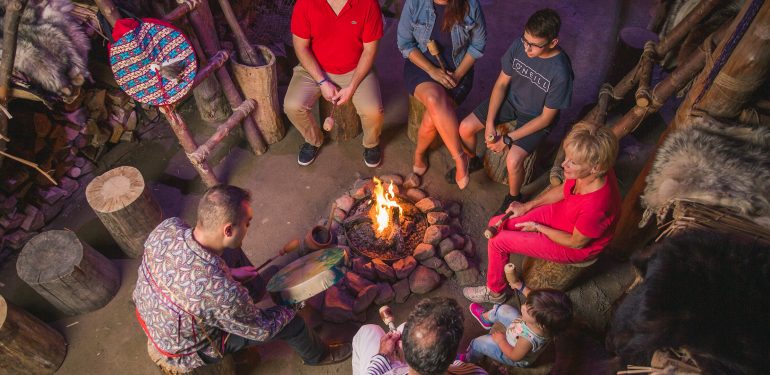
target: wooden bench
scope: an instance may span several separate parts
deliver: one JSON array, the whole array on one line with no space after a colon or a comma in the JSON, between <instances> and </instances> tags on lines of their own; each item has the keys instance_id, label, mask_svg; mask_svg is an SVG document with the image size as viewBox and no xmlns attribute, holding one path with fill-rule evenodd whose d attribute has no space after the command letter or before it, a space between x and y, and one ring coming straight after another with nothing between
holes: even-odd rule
<instances>
[{"instance_id":1,"label":"wooden bench","mask_svg":"<svg viewBox=\"0 0 770 375\"><path fill-rule=\"evenodd\" d=\"M0 374L4 375L19 374L53 374L61 365L65 359L67 350L65 340L61 334L33 316L15 306L8 304L4 298L0 295L0 364Z\"/></svg>"},{"instance_id":2,"label":"wooden bench","mask_svg":"<svg viewBox=\"0 0 770 375\"><path fill-rule=\"evenodd\" d=\"M565 264L557 263L535 258L526 257L523 266L524 271L523 276L527 286L532 289L549 288L557 289L563 291L568 290L581 275L586 272L588 268L596 262L598 258L579 263Z\"/></svg>"},{"instance_id":3,"label":"wooden bench","mask_svg":"<svg viewBox=\"0 0 770 375\"><path fill-rule=\"evenodd\" d=\"M503 184L508 184L508 174L506 164L506 158L507 152L495 153L487 150L484 155L484 168L487 175L493 181ZM522 186L526 185L532 180L534 168L534 163L537 157L537 151L534 151L525 158L524 164L525 174ZM516 120L510 122L496 125L497 134L507 133L516 128Z\"/></svg>"},{"instance_id":4,"label":"wooden bench","mask_svg":"<svg viewBox=\"0 0 770 375\"><path fill-rule=\"evenodd\" d=\"M331 115L334 120L334 125L331 131L326 132L330 139L337 142L351 140L358 136L362 131L361 121L351 100L339 106L333 111L333 105L328 101L321 98L319 101L319 108L320 120L319 124L323 124L325 118Z\"/></svg>"}]
</instances>

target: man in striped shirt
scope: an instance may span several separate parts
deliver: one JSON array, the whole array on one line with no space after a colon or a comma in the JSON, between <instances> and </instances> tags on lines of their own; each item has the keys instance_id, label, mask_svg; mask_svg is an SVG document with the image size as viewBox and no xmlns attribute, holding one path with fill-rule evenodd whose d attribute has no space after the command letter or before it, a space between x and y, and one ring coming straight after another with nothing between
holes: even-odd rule
<instances>
[{"instance_id":1,"label":"man in striped shirt","mask_svg":"<svg viewBox=\"0 0 770 375\"><path fill-rule=\"evenodd\" d=\"M408 374L431 375L451 374L464 375L480 375L488 373L478 366L455 360L459 344L463 334L463 317L460 307L454 299L442 297L435 297L420 301L410 315L406 323L401 325L398 330L386 333L377 325L363 325L353 339L353 375L403 375Z\"/></svg>"}]
</instances>

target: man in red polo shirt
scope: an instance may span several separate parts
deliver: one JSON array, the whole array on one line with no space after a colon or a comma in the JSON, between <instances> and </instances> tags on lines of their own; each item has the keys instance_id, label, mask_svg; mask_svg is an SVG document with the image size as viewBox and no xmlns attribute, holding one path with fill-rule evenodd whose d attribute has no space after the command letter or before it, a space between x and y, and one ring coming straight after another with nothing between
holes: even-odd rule
<instances>
[{"instance_id":1,"label":"man in red polo shirt","mask_svg":"<svg viewBox=\"0 0 770 375\"><path fill-rule=\"evenodd\" d=\"M321 94L326 100L339 105L351 99L361 120L363 131L364 161L368 167L376 167L381 163L382 155L379 145L379 141L384 115L378 79L372 68L379 40L383 34L383 26L380 8L377 0L297 0L292 14L291 27L295 52L301 62L295 68L284 102L284 109L289 119L305 139L298 156L298 164L305 166L313 162L323 141L323 134L311 110Z\"/></svg>"}]
</instances>

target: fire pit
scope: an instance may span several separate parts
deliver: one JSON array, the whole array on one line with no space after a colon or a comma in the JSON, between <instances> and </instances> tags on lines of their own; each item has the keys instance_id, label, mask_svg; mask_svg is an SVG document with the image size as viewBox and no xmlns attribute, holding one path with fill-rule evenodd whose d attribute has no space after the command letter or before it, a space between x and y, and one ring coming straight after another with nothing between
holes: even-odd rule
<instances>
[{"instance_id":1,"label":"fire pit","mask_svg":"<svg viewBox=\"0 0 770 375\"><path fill-rule=\"evenodd\" d=\"M433 198L418 187L422 184L419 176L412 174L405 179L398 175L389 175L357 180L351 189L337 199L331 230L337 246L349 252L349 269L342 281L309 300L309 305L321 312L324 319L331 322L366 321L366 312L372 304L403 303L412 294L425 294L440 286L443 278L455 280L461 286L477 284L479 275L472 239L463 233L460 203Z\"/></svg>"}]
</instances>

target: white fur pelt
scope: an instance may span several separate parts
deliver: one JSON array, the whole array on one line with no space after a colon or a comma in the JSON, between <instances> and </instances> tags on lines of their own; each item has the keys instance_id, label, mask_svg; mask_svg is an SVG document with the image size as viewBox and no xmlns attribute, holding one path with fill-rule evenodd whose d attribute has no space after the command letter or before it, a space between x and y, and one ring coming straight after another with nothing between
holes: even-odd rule
<instances>
[{"instance_id":1,"label":"white fur pelt","mask_svg":"<svg viewBox=\"0 0 770 375\"><path fill-rule=\"evenodd\" d=\"M77 20L71 13L73 6L70 0L30 0L21 15L17 37L17 45L14 69L29 79L33 85L56 95L65 97L72 94L74 88L83 84L86 80L90 80L90 74L87 68L87 61L90 41ZM0 0L0 6L4 15L7 0ZM3 23L2 17L0 17L0 31Z\"/></svg>"},{"instance_id":2,"label":"white fur pelt","mask_svg":"<svg viewBox=\"0 0 770 375\"><path fill-rule=\"evenodd\" d=\"M669 137L657 152L652 169L646 180L647 184L642 199L642 204L648 211L645 216L664 207L671 199L681 198L699 201L709 205L723 207L752 218L761 225L770 226L770 127L753 127L737 124L725 124L709 118L694 118L692 126Z\"/></svg>"}]
</instances>

